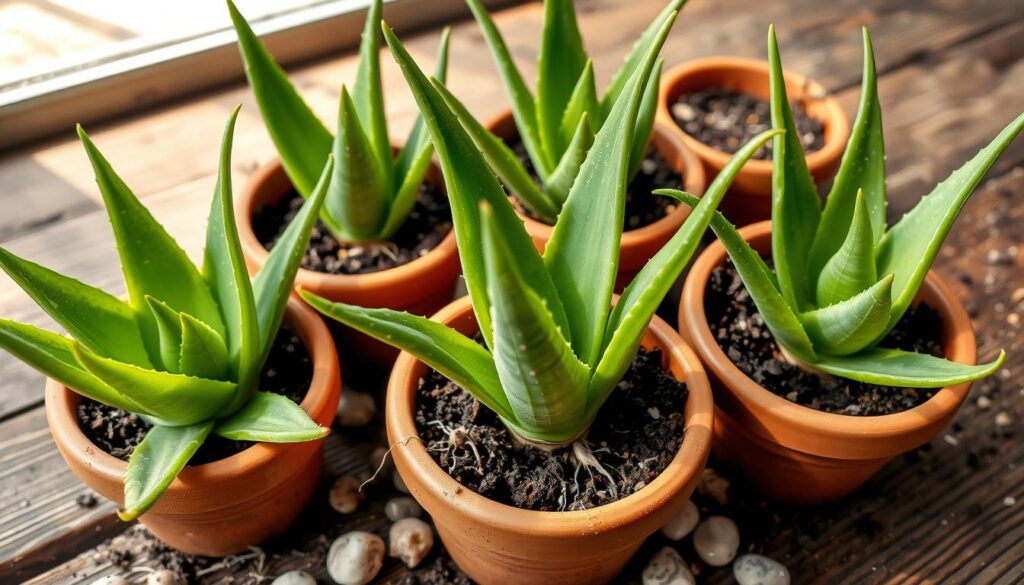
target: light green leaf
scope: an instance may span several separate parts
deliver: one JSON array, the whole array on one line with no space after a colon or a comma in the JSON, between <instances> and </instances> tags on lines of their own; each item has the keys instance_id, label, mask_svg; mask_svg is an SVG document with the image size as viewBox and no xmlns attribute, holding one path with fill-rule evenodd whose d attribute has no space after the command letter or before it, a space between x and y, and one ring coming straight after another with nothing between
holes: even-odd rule
<instances>
[{"instance_id":1,"label":"light green leaf","mask_svg":"<svg viewBox=\"0 0 1024 585\"><path fill-rule=\"evenodd\" d=\"M227 372L227 348L224 340L208 326L185 313L180 313L181 338L180 355L180 372L190 376L215 380L225 379Z\"/></svg>"},{"instance_id":2,"label":"light green leaf","mask_svg":"<svg viewBox=\"0 0 1024 585\"><path fill-rule=\"evenodd\" d=\"M817 280L816 288L817 306L828 306L851 298L870 287L878 280L875 263L872 227L869 211L862 192L858 192L856 196L855 207L845 240L840 247L824 266Z\"/></svg>"},{"instance_id":3,"label":"light green leaf","mask_svg":"<svg viewBox=\"0 0 1024 585\"><path fill-rule=\"evenodd\" d=\"M213 427L213 421L195 425L175 427L156 425L151 428L142 442L136 447L129 460L124 482L125 505L123 509L118 511L118 516L125 521L133 520L143 514L161 497L168 487L203 443Z\"/></svg>"},{"instance_id":4,"label":"light green leaf","mask_svg":"<svg viewBox=\"0 0 1024 585\"><path fill-rule=\"evenodd\" d=\"M562 118L578 80L582 77L587 60L577 22L572 0L545 0L541 45L539 50L536 109L540 136L548 161L548 170L553 167L564 147L561 131ZM573 121L571 128L577 126Z\"/></svg>"},{"instance_id":5,"label":"light green leaf","mask_svg":"<svg viewBox=\"0 0 1024 585\"><path fill-rule=\"evenodd\" d=\"M410 170L422 156L424 152L432 152L432 145L422 115L418 115L410 134L396 161L395 174L400 183ZM432 77L438 80L443 84L446 80L449 57L449 48L451 32L451 26L446 26L442 31L437 56L437 63Z\"/></svg>"},{"instance_id":6,"label":"light green leaf","mask_svg":"<svg viewBox=\"0 0 1024 585\"><path fill-rule=\"evenodd\" d=\"M650 144L657 111L659 96L661 75L664 63L664 59L659 59L655 65L646 84L637 119L633 138L628 175L630 182L636 176L647 153Z\"/></svg>"},{"instance_id":7,"label":"light green leaf","mask_svg":"<svg viewBox=\"0 0 1024 585\"><path fill-rule=\"evenodd\" d=\"M592 61L588 61L574 88L562 115L558 143L560 148L552 154L555 161L564 160L566 150L578 132L580 121L585 115L590 118L592 128L601 128L603 117L598 101Z\"/></svg>"},{"instance_id":8,"label":"light green leaf","mask_svg":"<svg viewBox=\"0 0 1024 585\"><path fill-rule=\"evenodd\" d=\"M180 356L181 334L180 314L162 302L146 294L145 298L156 325L159 337L159 363L165 371L173 373L180 373Z\"/></svg>"},{"instance_id":9,"label":"light green leaf","mask_svg":"<svg viewBox=\"0 0 1024 585\"><path fill-rule=\"evenodd\" d=\"M320 426L297 404L288 398L279 394L264 392L256 392L242 408L230 417L219 422L214 430L215 434L233 440L279 443L303 442L319 439L327 435L331 430Z\"/></svg>"},{"instance_id":10,"label":"light green leaf","mask_svg":"<svg viewBox=\"0 0 1024 585\"><path fill-rule=\"evenodd\" d=\"M359 61L352 96L354 103L354 111L358 113L361 128L365 128L370 142L374 148L376 163L386 171L384 181L385 191L390 192L390 184L392 180L392 152L388 133L380 69L380 28L382 8L382 0L372 0L366 16L359 49ZM342 158L335 149L335 157L339 168L343 167Z\"/></svg>"},{"instance_id":11,"label":"light green leaf","mask_svg":"<svg viewBox=\"0 0 1024 585\"><path fill-rule=\"evenodd\" d=\"M561 205L565 202L593 143L595 136L590 123L590 116L585 112L579 119L579 124L558 165L549 177L545 187L549 197Z\"/></svg>"},{"instance_id":12,"label":"light green leaf","mask_svg":"<svg viewBox=\"0 0 1024 585\"><path fill-rule=\"evenodd\" d=\"M893 277L890 273L877 283L849 298L823 308L801 314L799 317L816 349L831 355L848 355L859 351L870 345L887 326L891 304L891 289Z\"/></svg>"},{"instance_id":13,"label":"light green leaf","mask_svg":"<svg viewBox=\"0 0 1024 585\"><path fill-rule=\"evenodd\" d=\"M834 375L867 383L900 387L931 388L945 387L984 378L998 370L1005 362L1005 352L1001 350L998 357L990 363L981 365L966 365L925 354L876 347L848 356L820 356L812 365L821 370Z\"/></svg>"}]
</instances>

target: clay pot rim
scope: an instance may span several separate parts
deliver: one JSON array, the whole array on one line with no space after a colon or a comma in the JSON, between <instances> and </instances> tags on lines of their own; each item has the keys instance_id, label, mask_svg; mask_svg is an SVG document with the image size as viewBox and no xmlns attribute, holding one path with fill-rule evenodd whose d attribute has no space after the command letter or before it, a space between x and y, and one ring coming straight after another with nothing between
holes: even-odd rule
<instances>
[{"instance_id":1,"label":"clay pot rim","mask_svg":"<svg viewBox=\"0 0 1024 585\"><path fill-rule=\"evenodd\" d=\"M395 449L404 448L403 457L428 491L446 496L451 514L470 518L511 534L528 535L542 532L547 536L571 538L576 536L618 529L652 513L703 470L710 446L713 411L710 383L696 354L667 323L655 316L647 329L663 347L666 359L679 363L685 373L685 380L689 393L685 410L685 430L683 442L667 468L653 481L637 492L611 503L581 511L539 511L523 509L491 500L460 484L440 467L427 452L422 441L410 440L418 436L412 412L407 406L408 394L415 393L421 373L427 366L412 355L403 351L396 362L389 380L386 402L386 418L389 441ZM448 323L472 311L470 299L464 296L454 301L432 317L434 321ZM459 493L457 501L449 497Z\"/></svg>"},{"instance_id":2,"label":"clay pot rim","mask_svg":"<svg viewBox=\"0 0 1024 585\"><path fill-rule=\"evenodd\" d=\"M763 76L767 81L770 71L769 61L742 57L720 56L696 59L677 65L665 73L661 85L657 115L667 124L671 124L689 148L719 169L727 164L732 155L709 146L687 133L675 123L670 111L670 104L682 91L682 86L690 76L712 70L722 70L731 76L746 75ZM783 74L786 81L788 97L792 100L799 96L821 104L823 114L820 120L823 124L824 144L821 149L806 154L806 162L812 173L817 169L828 165L830 161L837 160L843 155L850 133L850 123L839 101L819 83L803 75L784 69ZM750 159L741 171L761 175L770 175L772 171L772 160ZM820 93L824 98L812 98L808 97ZM803 88L798 92L793 92L792 87Z\"/></svg>"},{"instance_id":3,"label":"clay pot rim","mask_svg":"<svg viewBox=\"0 0 1024 585\"><path fill-rule=\"evenodd\" d=\"M875 416L858 416L829 413L793 403L760 386L740 370L719 347L708 324L704 308L705 289L712 270L724 263L727 253L720 241L715 240L697 259L685 281L679 311L680 328L685 327L690 334L695 349L711 372L745 405L776 424L788 426L793 433L808 438L858 442L890 439L923 429L950 416L965 398L970 386L970 382L942 388L924 403L902 412ZM966 311L955 295L935 273L929 271L918 296L938 312L943 324L943 335L947 358L961 363L974 364L976 357L975 335ZM761 221L738 230L745 241L754 242L770 237L771 221ZM808 452L806 448L770 436L764 437L798 451ZM840 454L853 449L843 449L841 444L833 444L832 448Z\"/></svg>"},{"instance_id":4,"label":"clay pot rim","mask_svg":"<svg viewBox=\"0 0 1024 585\"><path fill-rule=\"evenodd\" d=\"M342 295L392 286L398 283L428 278L436 270L440 269L458 255L454 226L438 245L422 256L394 268L363 274L331 274L300 268L296 274L295 283L297 287L316 291L329 290L336 291L335 295ZM249 177L235 203L235 217L243 253L258 266L262 266L269 255L254 233L252 218L260 205L267 203L258 201L262 187L276 173L286 174L279 156L275 156L260 167ZM427 176L441 177L441 172L432 160ZM444 181L435 180L435 185L444 191Z\"/></svg>"},{"instance_id":5,"label":"clay pot rim","mask_svg":"<svg viewBox=\"0 0 1024 585\"><path fill-rule=\"evenodd\" d=\"M317 313L300 301L295 295L291 295L286 306L285 320L293 332L300 337L312 360L313 375L306 395L300 405L318 424L329 427L335 413L333 409L327 407L332 395L331 388L340 386L340 374L334 342L326 326ZM45 408L51 433L60 435L61 450L69 456L84 460L94 475L107 482L122 484L128 463L113 456L91 441L82 431L78 424L76 409L82 397L57 381L47 378ZM241 471L267 466L291 444L258 443L229 457L201 465L185 467L172 482L164 494L172 499L185 497L199 486L217 484L238 475Z\"/></svg>"}]
</instances>

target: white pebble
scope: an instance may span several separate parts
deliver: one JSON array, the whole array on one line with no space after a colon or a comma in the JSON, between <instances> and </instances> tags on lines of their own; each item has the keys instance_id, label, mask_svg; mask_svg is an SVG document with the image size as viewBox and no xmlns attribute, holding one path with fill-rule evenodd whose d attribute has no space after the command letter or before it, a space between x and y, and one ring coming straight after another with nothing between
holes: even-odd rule
<instances>
[{"instance_id":1,"label":"white pebble","mask_svg":"<svg viewBox=\"0 0 1024 585\"><path fill-rule=\"evenodd\" d=\"M342 476L335 481L329 493L329 498L330 506L336 511L343 514L349 514L354 512L358 508L360 503L364 498L364 494L359 491L360 482L353 477L349 476Z\"/></svg>"},{"instance_id":2,"label":"white pebble","mask_svg":"<svg viewBox=\"0 0 1024 585\"><path fill-rule=\"evenodd\" d=\"M407 486L402 478L399 473L393 473L393 483L396 490L404 494L411 494Z\"/></svg>"},{"instance_id":3,"label":"white pebble","mask_svg":"<svg viewBox=\"0 0 1024 585\"><path fill-rule=\"evenodd\" d=\"M107 575L93 581L91 585L129 585L129 581L123 577L116 575Z\"/></svg>"},{"instance_id":4,"label":"white pebble","mask_svg":"<svg viewBox=\"0 0 1024 585\"><path fill-rule=\"evenodd\" d=\"M345 389L341 393L337 413L338 422L341 426L350 427L362 427L372 421L377 411L376 405L372 396L366 393Z\"/></svg>"},{"instance_id":5,"label":"white pebble","mask_svg":"<svg viewBox=\"0 0 1024 585\"><path fill-rule=\"evenodd\" d=\"M290 571L279 576L270 584L272 585L316 585L316 581L314 577L305 571L295 570L294 571Z\"/></svg>"},{"instance_id":6,"label":"white pebble","mask_svg":"<svg viewBox=\"0 0 1024 585\"><path fill-rule=\"evenodd\" d=\"M389 556L401 559L410 568L415 568L431 550L434 541L432 529L427 523L417 518L404 518L394 523L391 527L389 533Z\"/></svg>"},{"instance_id":7,"label":"white pebble","mask_svg":"<svg viewBox=\"0 0 1024 585\"><path fill-rule=\"evenodd\" d=\"M791 580L789 571L785 566L765 556L754 554L746 554L737 558L733 566L734 575L739 585L789 585Z\"/></svg>"},{"instance_id":8,"label":"white pebble","mask_svg":"<svg viewBox=\"0 0 1024 585\"><path fill-rule=\"evenodd\" d=\"M384 509L386 517L392 522L396 522L402 519L407 518L419 517L422 513L422 509L416 501L410 497L396 497L387 502Z\"/></svg>"},{"instance_id":9,"label":"white pebble","mask_svg":"<svg viewBox=\"0 0 1024 585\"><path fill-rule=\"evenodd\" d=\"M697 507L691 500L687 500L686 504L681 511L672 518L661 528L661 532L669 539L675 541L679 541L691 533L696 526L699 520L699 512Z\"/></svg>"},{"instance_id":10,"label":"white pebble","mask_svg":"<svg viewBox=\"0 0 1024 585\"><path fill-rule=\"evenodd\" d=\"M722 516L711 516L697 526L693 538L694 547L701 559L708 564L714 566L723 566L731 562L736 555L740 542L740 536L736 524L729 518Z\"/></svg>"},{"instance_id":11,"label":"white pebble","mask_svg":"<svg viewBox=\"0 0 1024 585\"><path fill-rule=\"evenodd\" d=\"M154 571L148 574L145 581L146 585L178 585L182 583L177 574L171 570L163 569L161 570Z\"/></svg>"},{"instance_id":12,"label":"white pebble","mask_svg":"<svg viewBox=\"0 0 1024 585\"><path fill-rule=\"evenodd\" d=\"M384 541L378 536L369 532L355 531L341 536L332 543L327 556L327 571L331 578L340 585L364 585L373 580L381 568L384 554Z\"/></svg>"},{"instance_id":13,"label":"white pebble","mask_svg":"<svg viewBox=\"0 0 1024 585\"><path fill-rule=\"evenodd\" d=\"M1011 425L1013 421L1009 414L1003 411L1001 411L995 415L994 421L997 427L1007 427Z\"/></svg>"},{"instance_id":14,"label":"white pebble","mask_svg":"<svg viewBox=\"0 0 1024 585\"><path fill-rule=\"evenodd\" d=\"M643 585L695 585L695 578L677 551L670 547L664 547L652 557L643 571L642 580Z\"/></svg>"},{"instance_id":15,"label":"white pebble","mask_svg":"<svg viewBox=\"0 0 1024 585\"><path fill-rule=\"evenodd\" d=\"M1016 500L1017 499L1012 496L1006 496L1003 500L1003 504L1008 507L1013 506L1016 504Z\"/></svg>"}]
</instances>

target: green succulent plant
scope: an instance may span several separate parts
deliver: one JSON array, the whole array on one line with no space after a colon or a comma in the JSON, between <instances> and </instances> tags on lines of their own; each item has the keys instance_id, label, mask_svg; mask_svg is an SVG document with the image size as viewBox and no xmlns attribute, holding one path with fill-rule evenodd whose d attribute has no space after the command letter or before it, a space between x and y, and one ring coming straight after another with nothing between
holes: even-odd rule
<instances>
[{"instance_id":1,"label":"green succulent plant","mask_svg":"<svg viewBox=\"0 0 1024 585\"><path fill-rule=\"evenodd\" d=\"M438 322L386 309L371 309L331 302L303 290L303 297L325 315L413 354L461 386L498 415L512 432L535 443L566 445L582 435L630 365L654 311L694 251L716 207L739 168L773 133L767 132L742 149L724 169L678 232L646 265L612 308L632 135L645 83L676 15L673 10L660 19L645 50L636 61L635 73L625 81L570 191L544 255L540 256L496 177L445 100L441 81L427 79L389 28L384 33L423 113L442 168L453 209L454 227L469 296L486 347Z\"/></svg>"},{"instance_id":2,"label":"green succulent plant","mask_svg":"<svg viewBox=\"0 0 1024 585\"><path fill-rule=\"evenodd\" d=\"M987 365L965 365L928 355L879 346L908 310L963 204L1000 154L1024 128L1024 113L1016 118L993 141L924 198L890 228L886 224L886 184L881 112L878 99L874 58L869 33L864 29L864 68L861 99L853 129L833 185L823 208L807 167L787 99L774 29L770 29L768 46L771 69L771 113L774 128L787 131L775 137L773 146L772 253L774 273L725 218L718 213L710 225L725 247L770 332L784 352L797 364L838 376L869 383L906 387L941 387L979 379L996 371L1004 363L1005 351ZM697 199L677 191L658 191L695 206Z\"/></svg>"},{"instance_id":3,"label":"green succulent plant","mask_svg":"<svg viewBox=\"0 0 1024 585\"><path fill-rule=\"evenodd\" d=\"M231 1L226 1L237 35L246 73L268 130L281 158L283 167L300 196L309 197L313 191L326 153L333 153L335 166L320 218L335 238L344 242L367 242L387 240L400 229L413 209L430 164L432 149L421 119L417 120L403 148L395 155L389 140L380 70L380 35L382 0L373 0L368 11L359 49L359 64L351 93L343 84L340 98L337 131L334 137L301 97L286 75ZM443 80L446 76L450 30L446 28L442 36L435 75Z\"/></svg>"},{"instance_id":4,"label":"green succulent plant","mask_svg":"<svg viewBox=\"0 0 1024 585\"><path fill-rule=\"evenodd\" d=\"M612 108L647 50L655 40L659 25L668 13L680 11L686 0L672 0L642 34L615 75L604 95L599 97L596 89L593 66L584 48L572 0L545 0L543 29L538 61L538 73L535 97L524 81L492 19L479 0L465 0L482 30L508 94L518 133L542 186L538 185L511 149L476 120L456 97L441 87L442 96L458 117L497 175L531 212L552 225L564 205L596 136L610 116ZM662 64L659 59L642 84L643 95L636 115L629 145L628 178L635 176L646 153L655 121Z\"/></svg>"},{"instance_id":5,"label":"green succulent plant","mask_svg":"<svg viewBox=\"0 0 1024 585\"><path fill-rule=\"evenodd\" d=\"M220 158L220 168L208 222L203 267L196 267L110 166L80 126L77 130L93 167L114 233L128 293L127 303L103 291L19 257L0 247L0 267L70 334L71 338L28 325L0 318L0 347L84 397L139 415L152 425L129 459L124 484L125 505L119 514L125 521L138 517L153 505L211 433L230 439L269 442L293 442L319 439L329 431L316 424L298 405L282 395L258 391L258 377L280 326L295 275L324 197L333 162L328 154L318 183L258 274L250 282L240 246L232 206L230 155L237 108L227 123Z\"/></svg>"}]
</instances>

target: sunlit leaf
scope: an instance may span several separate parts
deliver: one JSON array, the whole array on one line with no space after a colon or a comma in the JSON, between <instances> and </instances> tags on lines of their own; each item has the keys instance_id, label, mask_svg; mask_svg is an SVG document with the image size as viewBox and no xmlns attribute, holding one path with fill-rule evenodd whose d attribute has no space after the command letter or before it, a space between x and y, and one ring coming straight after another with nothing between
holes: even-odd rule
<instances>
[{"instance_id":1,"label":"sunlit leaf","mask_svg":"<svg viewBox=\"0 0 1024 585\"><path fill-rule=\"evenodd\" d=\"M966 365L925 354L876 347L848 356L834 356L822 355L812 363L814 367L834 375L871 384L905 387L934 388L944 387L984 378L999 369L1005 361L1005 352L1001 351L994 361L981 365Z\"/></svg>"},{"instance_id":2,"label":"sunlit leaf","mask_svg":"<svg viewBox=\"0 0 1024 585\"><path fill-rule=\"evenodd\" d=\"M361 128L365 129L369 141L376 153L374 157L379 165L386 168L384 180L385 191L390 192L392 151L388 135L386 115L383 106L383 93L380 69L380 28L382 8L382 0L372 0L365 20L359 48L359 62L352 94L354 109L358 114ZM335 156L338 169L342 167L341 157L335 148Z\"/></svg>"},{"instance_id":3,"label":"sunlit leaf","mask_svg":"<svg viewBox=\"0 0 1024 585\"><path fill-rule=\"evenodd\" d=\"M227 373L227 348L223 339L208 326L185 313L181 313L180 320L181 335L180 356L180 372L195 377L217 380L224 379Z\"/></svg>"},{"instance_id":4,"label":"sunlit leaf","mask_svg":"<svg viewBox=\"0 0 1024 585\"><path fill-rule=\"evenodd\" d=\"M180 373L180 357L181 331L180 314L159 300L147 295L145 299L156 325L159 338L159 363L165 371L173 373Z\"/></svg>"},{"instance_id":5,"label":"sunlit leaf","mask_svg":"<svg viewBox=\"0 0 1024 585\"><path fill-rule=\"evenodd\" d=\"M549 177L545 187L548 196L560 204L564 204L583 163L586 159L595 137L590 122L590 116L585 112L579 119L579 124L574 135L566 148L558 165Z\"/></svg>"},{"instance_id":6,"label":"sunlit leaf","mask_svg":"<svg viewBox=\"0 0 1024 585\"><path fill-rule=\"evenodd\" d=\"M636 123L631 151L628 176L631 181L639 171L641 165L647 154L651 139L657 111L660 88L660 79L664 63L664 59L659 59L655 65L646 84Z\"/></svg>"},{"instance_id":7,"label":"sunlit leaf","mask_svg":"<svg viewBox=\"0 0 1024 585\"><path fill-rule=\"evenodd\" d=\"M599 128L604 120L598 101L592 61L587 61L585 68L578 79L562 115L559 134L559 149L554 153L554 161L564 160L564 152L578 132L580 121L584 116L590 117L592 128Z\"/></svg>"},{"instance_id":8,"label":"sunlit leaf","mask_svg":"<svg viewBox=\"0 0 1024 585\"><path fill-rule=\"evenodd\" d=\"M862 192L857 193L854 211L845 240L824 266L817 280L816 288L817 306L828 306L851 298L870 287L878 280L876 271L871 219Z\"/></svg>"},{"instance_id":9,"label":"sunlit leaf","mask_svg":"<svg viewBox=\"0 0 1024 585\"><path fill-rule=\"evenodd\" d=\"M206 422L196 425L173 427L157 425L151 428L142 442L136 447L129 460L124 481L125 506L117 512L121 519L127 521L133 520L144 513L157 501L203 443L213 427L213 422Z\"/></svg>"},{"instance_id":10,"label":"sunlit leaf","mask_svg":"<svg viewBox=\"0 0 1024 585\"><path fill-rule=\"evenodd\" d=\"M806 331L818 351L834 355L848 355L864 349L886 328L891 307L891 289L893 278L891 273L874 285L845 300L799 315Z\"/></svg>"},{"instance_id":11,"label":"sunlit leaf","mask_svg":"<svg viewBox=\"0 0 1024 585\"><path fill-rule=\"evenodd\" d=\"M564 145L561 131L562 119L576 84L584 70L587 60L577 22L572 0L545 0L541 43L538 56L537 95L536 103L539 132L549 164L546 168L551 169L559 158Z\"/></svg>"},{"instance_id":12,"label":"sunlit leaf","mask_svg":"<svg viewBox=\"0 0 1024 585\"><path fill-rule=\"evenodd\" d=\"M281 443L310 441L324 437L329 433L329 429L320 426L297 404L283 395L266 392L256 392L244 406L230 417L219 422L213 431L218 435L233 440Z\"/></svg>"}]
</instances>

